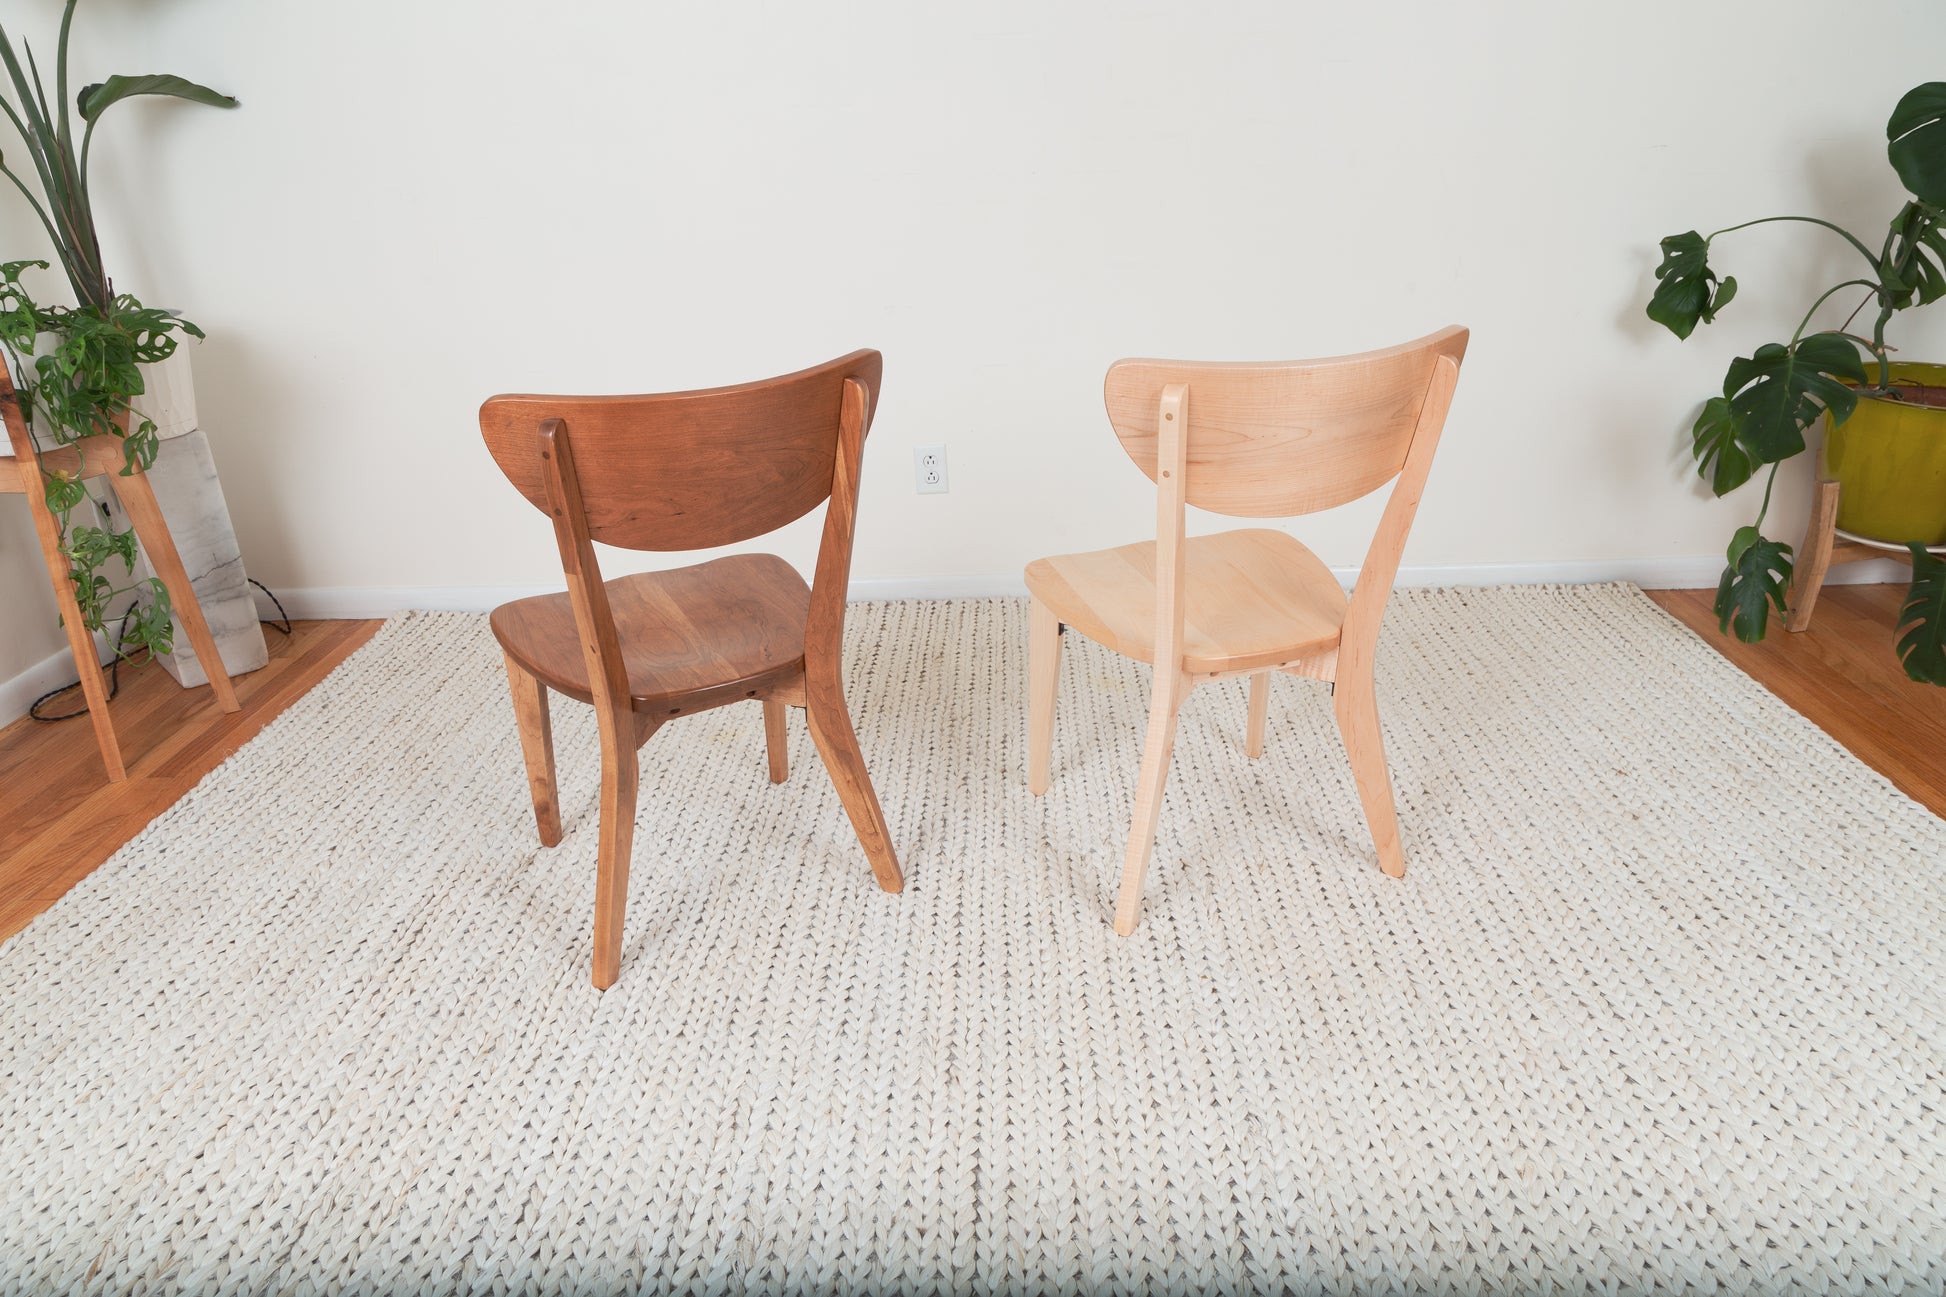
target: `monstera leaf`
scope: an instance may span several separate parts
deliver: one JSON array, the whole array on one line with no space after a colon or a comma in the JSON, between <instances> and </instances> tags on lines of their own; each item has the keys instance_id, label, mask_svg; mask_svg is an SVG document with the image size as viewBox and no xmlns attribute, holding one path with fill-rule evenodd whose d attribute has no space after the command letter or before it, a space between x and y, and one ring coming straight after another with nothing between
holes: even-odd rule
<instances>
[{"instance_id":1,"label":"monstera leaf","mask_svg":"<svg viewBox=\"0 0 1946 1297\"><path fill-rule=\"evenodd\" d=\"M1758 464L1776 463L1805 450L1804 430L1827 408L1836 424L1842 424L1856 405L1856 394L1841 379L1861 384L1867 380L1855 345L1840 333L1820 333L1801 339L1793 345L1764 344L1750 358L1739 357L1730 364L1722 390L1737 421L1736 438Z\"/></svg>"},{"instance_id":2,"label":"monstera leaf","mask_svg":"<svg viewBox=\"0 0 1946 1297\"><path fill-rule=\"evenodd\" d=\"M1929 553L1924 545L1913 543L1908 546L1912 556L1913 580L1899 618L1897 651L1908 676L1916 681L1946 686L1946 561Z\"/></svg>"},{"instance_id":3,"label":"monstera leaf","mask_svg":"<svg viewBox=\"0 0 1946 1297\"><path fill-rule=\"evenodd\" d=\"M107 81L85 87L78 97L79 113L86 122L93 123L108 106L127 98L142 95L158 95L178 98L217 107L234 108L240 102L234 98L174 75L164 74L112 75Z\"/></svg>"},{"instance_id":4,"label":"monstera leaf","mask_svg":"<svg viewBox=\"0 0 1946 1297\"><path fill-rule=\"evenodd\" d=\"M1888 253L1880 267L1881 278L1887 290L1890 303L1896 310L1913 306L1915 295L1919 304L1929 304L1946 295L1946 270L1942 270L1942 262L1946 262L1946 234L1938 225L1944 213L1921 202L1908 203L1891 225L1891 240Z\"/></svg>"},{"instance_id":5,"label":"monstera leaf","mask_svg":"<svg viewBox=\"0 0 1946 1297\"><path fill-rule=\"evenodd\" d=\"M1647 309L1648 317L1670 329L1678 338L1687 339L1699 321L1708 322L1736 295L1735 277L1719 279L1707 264L1708 241L1694 230L1660 240L1664 260L1655 272L1658 283Z\"/></svg>"},{"instance_id":6,"label":"monstera leaf","mask_svg":"<svg viewBox=\"0 0 1946 1297\"><path fill-rule=\"evenodd\" d=\"M1693 447L1699 474L1709 483L1714 494L1722 496L1742 485L1754 474L1756 464L1738 441L1739 421L1727 398L1719 396L1707 400L1692 429Z\"/></svg>"},{"instance_id":7,"label":"monstera leaf","mask_svg":"<svg viewBox=\"0 0 1946 1297\"><path fill-rule=\"evenodd\" d=\"M28 268L48 269L48 262L41 260L23 260L0 264L0 342L13 349L16 354L32 355L42 324L42 317L20 282L21 275Z\"/></svg>"},{"instance_id":8,"label":"monstera leaf","mask_svg":"<svg viewBox=\"0 0 1946 1297\"><path fill-rule=\"evenodd\" d=\"M1727 552L1728 563L1720 582L1714 606L1721 630L1747 643L1759 642L1765 637L1769 609L1773 606L1781 616L1785 611L1785 594L1792 574L1791 549L1786 545L1763 538L1755 526L1745 526L1737 530Z\"/></svg>"},{"instance_id":9,"label":"monstera leaf","mask_svg":"<svg viewBox=\"0 0 1946 1297\"><path fill-rule=\"evenodd\" d=\"M1908 190L1923 202L1936 207L1946 207L1946 82L1930 82L1914 88L1899 101L1887 123L1888 158Z\"/></svg>"}]
</instances>

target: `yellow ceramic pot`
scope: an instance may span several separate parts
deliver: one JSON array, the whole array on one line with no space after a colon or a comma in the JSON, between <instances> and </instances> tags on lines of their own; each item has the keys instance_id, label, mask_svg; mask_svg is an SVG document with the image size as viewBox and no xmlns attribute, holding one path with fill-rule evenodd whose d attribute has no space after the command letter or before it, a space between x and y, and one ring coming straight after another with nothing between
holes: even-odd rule
<instances>
[{"instance_id":1,"label":"yellow ceramic pot","mask_svg":"<svg viewBox=\"0 0 1946 1297\"><path fill-rule=\"evenodd\" d=\"M1915 541L1930 545L1946 543L1946 409L1862 396L1851 415L1842 426L1833 428L1828 413L1823 458L1826 476L1840 483L1838 528L1864 537L1896 543ZM1946 388L1946 365L1895 363L1891 366L1892 381ZM1867 366L1867 373L1875 376L1876 366Z\"/></svg>"}]
</instances>

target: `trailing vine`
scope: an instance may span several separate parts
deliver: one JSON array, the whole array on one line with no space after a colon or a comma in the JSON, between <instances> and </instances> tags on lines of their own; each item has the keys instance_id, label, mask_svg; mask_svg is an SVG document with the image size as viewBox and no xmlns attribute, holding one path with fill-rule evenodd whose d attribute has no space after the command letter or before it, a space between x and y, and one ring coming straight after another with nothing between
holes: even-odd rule
<instances>
[{"instance_id":1,"label":"trailing vine","mask_svg":"<svg viewBox=\"0 0 1946 1297\"><path fill-rule=\"evenodd\" d=\"M105 631L110 603L122 595L137 593L147 596L125 621L115 651L125 654L141 647L160 654L171 651L173 628L169 598L161 582L153 578L116 585L103 569L118 559L125 574L132 576L137 548L133 531L75 522L73 511L91 502L83 482L70 470L47 467L41 450L102 434L121 438L124 475L152 466L158 447L156 424L132 408L132 399L145 391L139 366L165 360L178 346L177 331L201 338L200 328L168 311L146 307L126 293L111 299L105 311L94 307L40 306L20 280L27 268L48 268L43 260L0 263L0 346L4 346L42 475L47 505L57 520L83 623L91 631ZM35 355L37 340L44 335L56 340L50 353Z\"/></svg>"}]
</instances>

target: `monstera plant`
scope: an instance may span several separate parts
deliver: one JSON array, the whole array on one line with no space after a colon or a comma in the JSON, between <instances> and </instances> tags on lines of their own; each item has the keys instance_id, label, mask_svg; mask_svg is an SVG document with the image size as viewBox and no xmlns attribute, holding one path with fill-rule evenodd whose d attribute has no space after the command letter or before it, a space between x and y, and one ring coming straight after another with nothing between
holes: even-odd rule
<instances>
[{"instance_id":1,"label":"monstera plant","mask_svg":"<svg viewBox=\"0 0 1946 1297\"><path fill-rule=\"evenodd\" d=\"M105 111L132 96L156 95L233 108L237 100L173 75L112 76L69 97L68 43L78 0L66 0L59 32L52 102L32 52L24 43L18 50L0 25L0 55L13 100L0 93L0 107L24 146L27 167L12 149L0 153L0 173L24 196L50 237L76 300L74 306L37 304L22 281L23 272L46 262L17 259L0 266L0 343L9 354L36 444L64 445L98 433L122 437L126 472L151 466L158 448L154 423L132 411L131 400L145 391L140 366L166 358L176 347L179 333L202 336L194 324L115 291L103 264L89 191L89 157L95 129ZM72 475L44 470L45 498L57 520L82 616L90 630L102 630L109 601L139 588L149 601L127 619L118 652L140 647L166 653L172 646L172 623L166 591L154 580L117 587L103 572L110 559L132 572L136 550L132 533L82 523L74 515L89 497Z\"/></svg>"},{"instance_id":2,"label":"monstera plant","mask_svg":"<svg viewBox=\"0 0 1946 1297\"><path fill-rule=\"evenodd\" d=\"M1709 262L1716 238L1769 221L1796 221L1824 228L1857 252L1857 274L1818 295L1786 342L1770 342L1730 362L1720 394L1707 398L1692 428L1692 447L1699 473L1718 497L1736 490L1762 471L1766 480L1757 520L1735 531L1714 605L1721 629L1748 643L1763 639L1772 609L1782 614L1793 571L1792 547L1762 535L1778 467L1806 449L1806 431L1821 417L1836 429L1852 416L1861 398L1895 402L1915 399L1915 389L1896 382L1885 330L1896 313L1946 295L1946 81L1917 86L1899 101L1886 126L1888 158L1911 197L1897 212L1876 252L1848 229L1812 216L1771 216L1729 227L1706 236L1692 231L1661 239L1662 260L1647 315L1682 339L1713 319L1736 296L1736 279L1718 275ZM1897 651L1910 678L1946 686L1946 562L1912 541L1913 584L1900 616ZM1840 328L1809 332L1811 320L1829 299L1853 289L1863 290L1851 317ZM1851 323L1867 308L1874 309L1868 332L1852 332Z\"/></svg>"}]
</instances>

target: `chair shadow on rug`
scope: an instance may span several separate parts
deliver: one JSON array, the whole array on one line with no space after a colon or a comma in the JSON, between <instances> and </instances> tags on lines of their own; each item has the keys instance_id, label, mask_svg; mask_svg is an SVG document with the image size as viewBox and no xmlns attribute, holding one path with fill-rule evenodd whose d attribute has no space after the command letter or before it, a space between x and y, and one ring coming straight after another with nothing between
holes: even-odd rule
<instances>
[{"instance_id":1,"label":"chair shadow on rug","mask_svg":"<svg viewBox=\"0 0 1946 1297\"><path fill-rule=\"evenodd\" d=\"M1467 329L1452 327L1400 347L1328 360L1239 364L1125 360L1111 366L1104 386L1108 416L1122 447L1157 486L1157 538L1113 549L1040 559L1024 571L1030 597L1029 787L1036 796L1048 789L1062 631L1073 628L1119 653L1154 665L1152 707L1113 925L1125 937L1135 930L1181 704L1196 684L1248 675L1251 679L1246 752L1261 756L1272 670L1332 682L1335 712L1383 872L1402 877L1405 865L1377 713L1373 668L1379 626L1454 391L1468 339ZM1397 478L1350 599L1321 559L1282 531L1249 529L1185 538L1185 505L1243 518L1316 513L1359 498Z\"/></svg>"},{"instance_id":2,"label":"chair shadow on rug","mask_svg":"<svg viewBox=\"0 0 1946 1297\"><path fill-rule=\"evenodd\" d=\"M552 847L562 836L548 708L549 688L596 708L602 770L592 981L604 990L618 977L639 774L637 750L667 720L735 702L761 701L771 781L786 780L785 707L804 707L809 730L883 891L899 892L904 883L888 829L857 743L842 688L842 636L863 448L881 382L882 356L867 349L792 375L732 387L659 395L600 397L505 395L489 398L479 413L483 436L497 464L522 495L552 518L569 590L508 603L494 610L490 623L504 653L541 842ZM602 581L591 542L654 552L703 549L752 539L797 519L829 499L813 586L776 555L737 555L686 567Z\"/></svg>"}]
</instances>

